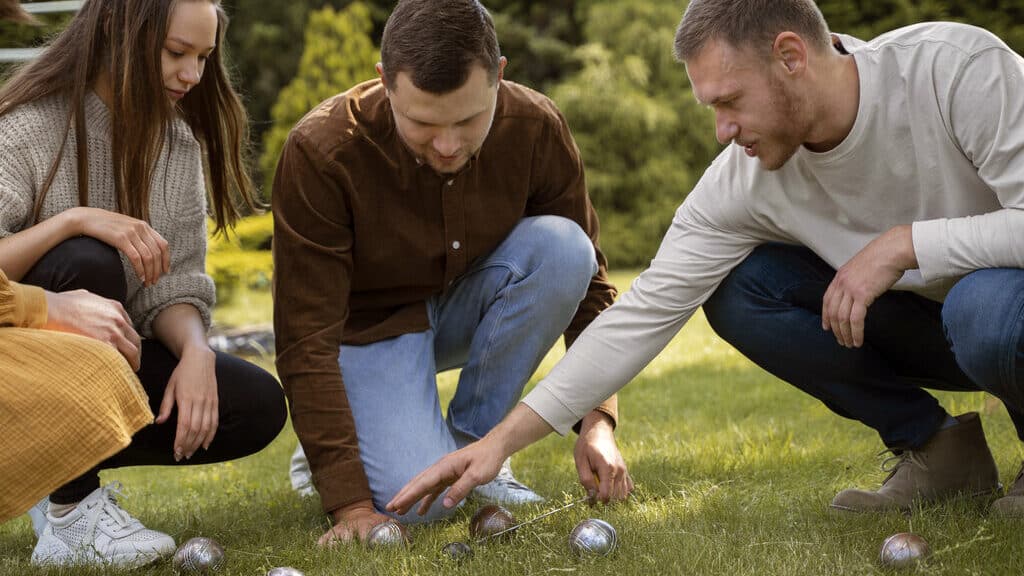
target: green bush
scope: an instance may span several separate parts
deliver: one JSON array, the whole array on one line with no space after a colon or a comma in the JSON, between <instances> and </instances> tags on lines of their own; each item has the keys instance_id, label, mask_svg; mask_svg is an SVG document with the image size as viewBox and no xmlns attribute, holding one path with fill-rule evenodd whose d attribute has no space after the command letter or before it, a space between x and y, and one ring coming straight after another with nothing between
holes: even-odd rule
<instances>
[{"instance_id":1,"label":"green bush","mask_svg":"<svg viewBox=\"0 0 1024 576\"><path fill-rule=\"evenodd\" d=\"M305 46L296 76L279 94L272 110L273 126L264 136L263 151L260 161L264 190L271 191L277 162L288 135L296 122L322 101L376 75L374 67L379 58L379 52L370 37L373 27L370 9L361 2L354 2L339 13L329 6L310 14L305 34Z\"/></svg>"},{"instance_id":2,"label":"green bush","mask_svg":"<svg viewBox=\"0 0 1024 576\"><path fill-rule=\"evenodd\" d=\"M206 261L207 272L213 279L216 285L218 302L223 303L231 302L233 296L239 287L244 287L252 289L269 289L272 280L273 264L271 252L262 251L223 250L208 254Z\"/></svg>"},{"instance_id":3,"label":"green bush","mask_svg":"<svg viewBox=\"0 0 1024 576\"><path fill-rule=\"evenodd\" d=\"M209 236L206 265L207 272L216 282L218 302L229 302L239 287L254 289L268 289L272 278L273 263L270 250L273 230L273 215L269 213L244 218L238 222L234 229L223 235Z\"/></svg>"}]
</instances>

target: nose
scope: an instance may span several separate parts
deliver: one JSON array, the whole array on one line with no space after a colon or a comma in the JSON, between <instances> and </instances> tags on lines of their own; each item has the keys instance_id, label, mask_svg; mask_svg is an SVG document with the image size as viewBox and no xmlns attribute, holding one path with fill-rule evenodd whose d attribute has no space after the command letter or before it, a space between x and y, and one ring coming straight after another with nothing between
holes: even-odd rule
<instances>
[{"instance_id":1,"label":"nose","mask_svg":"<svg viewBox=\"0 0 1024 576\"><path fill-rule=\"evenodd\" d=\"M716 122L716 137L719 143L724 145L729 143L739 135L739 126L729 118L722 114L716 112L715 120Z\"/></svg>"},{"instance_id":2,"label":"nose","mask_svg":"<svg viewBox=\"0 0 1024 576\"><path fill-rule=\"evenodd\" d=\"M460 145L458 137L453 129L447 128L440 131L433 139L432 144L436 152L442 156L453 156L459 149Z\"/></svg>"},{"instance_id":3,"label":"nose","mask_svg":"<svg viewBox=\"0 0 1024 576\"><path fill-rule=\"evenodd\" d=\"M186 64L179 70L178 77L180 81L190 87L196 85L200 80L202 72L201 71L201 66L197 59L191 61Z\"/></svg>"}]
</instances>

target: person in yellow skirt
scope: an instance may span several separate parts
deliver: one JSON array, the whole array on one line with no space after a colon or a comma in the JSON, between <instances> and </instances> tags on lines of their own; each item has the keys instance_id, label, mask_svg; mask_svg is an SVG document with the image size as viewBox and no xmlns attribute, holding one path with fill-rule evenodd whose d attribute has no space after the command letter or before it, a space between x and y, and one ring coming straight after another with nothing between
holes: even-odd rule
<instances>
[{"instance_id":1,"label":"person in yellow skirt","mask_svg":"<svg viewBox=\"0 0 1024 576\"><path fill-rule=\"evenodd\" d=\"M85 291L46 294L41 288L10 282L0 270L0 418L5 437L0 448L0 523L26 512L36 502L129 445L133 434L154 420L146 394L125 357L113 346L102 341L106 334L128 323L122 309L113 302Z\"/></svg>"},{"instance_id":2,"label":"person in yellow skirt","mask_svg":"<svg viewBox=\"0 0 1024 576\"><path fill-rule=\"evenodd\" d=\"M134 371L155 418L132 435L130 443L69 481L47 478L47 486L59 485L34 511L39 537L32 555L33 564L139 566L173 553L176 544L170 535L146 527L119 505L117 484L101 485L99 471L126 466L173 466L221 462L257 453L277 436L286 421L285 395L275 377L251 363L211 349L206 341L216 289L205 269L208 216L219 232L230 228L240 215L239 208L256 204L243 153L246 148L246 113L230 82L221 53L228 19L218 0L85 0L64 31L0 87L0 267L10 280L47 290L56 302L88 293L102 300L82 303L69 322L100 329L93 336L121 352L122 363L94 369L119 383ZM109 423L112 401L66 411L46 398L29 398L11 410L32 436L48 409L67 422L85 417ZM0 364L24 368L32 384L63 369L41 370L34 362L65 363L80 351L49 334L40 354L19 350ZM85 395L84 366L74 361L75 377L54 393ZM21 433L7 418L0 420L6 443ZM55 448L77 450L89 438ZM35 464L24 474L50 474ZM20 378L11 376L4 384L18 386ZM37 385L24 384L26 394Z\"/></svg>"}]
</instances>

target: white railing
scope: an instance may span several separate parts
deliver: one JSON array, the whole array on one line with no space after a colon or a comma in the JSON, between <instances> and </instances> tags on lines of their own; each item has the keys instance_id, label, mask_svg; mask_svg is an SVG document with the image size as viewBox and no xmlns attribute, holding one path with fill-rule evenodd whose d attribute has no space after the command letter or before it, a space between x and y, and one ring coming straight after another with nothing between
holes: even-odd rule
<instances>
[{"instance_id":1,"label":"white railing","mask_svg":"<svg viewBox=\"0 0 1024 576\"><path fill-rule=\"evenodd\" d=\"M79 10L84 3L84 0L64 0L62 1L49 1L25 3L21 5L26 11L32 14L42 14L72 12ZM33 59L42 51L37 48L12 48L4 49L0 48L0 63L7 62L22 62Z\"/></svg>"}]
</instances>

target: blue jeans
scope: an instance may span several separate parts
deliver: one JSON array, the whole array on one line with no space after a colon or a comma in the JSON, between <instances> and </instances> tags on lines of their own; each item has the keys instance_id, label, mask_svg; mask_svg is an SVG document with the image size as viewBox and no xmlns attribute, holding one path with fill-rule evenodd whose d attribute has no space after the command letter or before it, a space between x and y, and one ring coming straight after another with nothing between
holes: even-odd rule
<instances>
[{"instance_id":1,"label":"blue jeans","mask_svg":"<svg viewBox=\"0 0 1024 576\"><path fill-rule=\"evenodd\" d=\"M821 329L821 308L824 294L836 271L807 248L770 243L757 248L741 265L734 269L704 306L706 316L717 333L760 367L822 401L836 414L862 422L877 431L886 445L894 449L918 449L935 433L947 414L927 389L989 392L1004 402L1020 436L1024 441L1024 269L984 269L960 279L942 304L909 292L889 291L876 300L867 312L864 346L853 349L840 346L832 333Z\"/></svg>"},{"instance_id":2,"label":"blue jeans","mask_svg":"<svg viewBox=\"0 0 1024 576\"><path fill-rule=\"evenodd\" d=\"M592 243L580 227L572 221L555 215L524 218L494 252L476 262L448 291L427 301L431 329L361 346L341 346L339 360L348 400L354 417L361 456L376 507L380 511L405 483L444 455L483 436L501 420L520 398L525 385L544 356L570 323L598 267ZM435 374L459 367L463 368L446 419L441 416ZM437 503L424 518L411 512L401 519L406 522L431 521L448 513Z\"/></svg>"}]
</instances>

